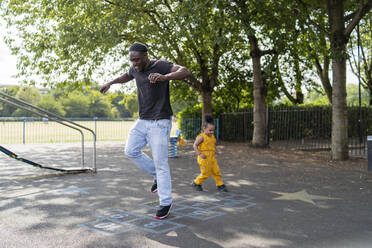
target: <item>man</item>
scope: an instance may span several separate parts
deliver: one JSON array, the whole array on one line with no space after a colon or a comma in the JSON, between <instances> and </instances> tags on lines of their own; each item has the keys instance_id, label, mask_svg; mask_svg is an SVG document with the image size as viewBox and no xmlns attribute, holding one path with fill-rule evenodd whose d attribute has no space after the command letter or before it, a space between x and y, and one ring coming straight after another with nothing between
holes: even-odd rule
<instances>
[{"instance_id":1,"label":"man","mask_svg":"<svg viewBox=\"0 0 372 248\"><path fill-rule=\"evenodd\" d=\"M171 108L169 94L169 80L182 80L192 74L185 67L162 60L149 60L147 52L147 47L143 44L136 42L129 49L130 60L132 64L128 72L117 78L105 84L101 87L100 92L104 93L109 89L112 84L125 83L133 79L137 80L136 81L139 109L139 118L131 129L128 138L125 149L125 155L141 169L154 177L154 183L151 189L153 193L158 193L160 204L156 212L155 218L160 219L165 219L169 214L172 204L170 169L168 163L168 144L171 127L171 117L173 113ZM152 159L142 152L142 148L147 144L149 145L153 159Z\"/></svg>"}]
</instances>

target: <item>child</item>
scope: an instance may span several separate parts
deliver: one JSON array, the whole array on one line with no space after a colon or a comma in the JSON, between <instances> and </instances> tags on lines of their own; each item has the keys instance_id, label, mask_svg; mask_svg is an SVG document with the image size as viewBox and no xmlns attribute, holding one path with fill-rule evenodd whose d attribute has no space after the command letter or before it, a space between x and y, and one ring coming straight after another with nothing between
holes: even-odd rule
<instances>
[{"instance_id":1,"label":"child","mask_svg":"<svg viewBox=\"0 0 372 248\"><path fill-rule=\"evenodd\" d=\"M205 115L205 121L203 127L203 132L198 135L194 143L193 147L198 156L197 160L200 167L201 173L193 182L192 185L197 191L203 191L202 187L202 183L208 178L212 176L216 183L218 191L227 192L227 188L222 180L220 170L218 166L217 161L215 157L216 149L216 140L214 136L215 127L213 123L213 117L210 115Z\"/></svg>"}]
</instances>

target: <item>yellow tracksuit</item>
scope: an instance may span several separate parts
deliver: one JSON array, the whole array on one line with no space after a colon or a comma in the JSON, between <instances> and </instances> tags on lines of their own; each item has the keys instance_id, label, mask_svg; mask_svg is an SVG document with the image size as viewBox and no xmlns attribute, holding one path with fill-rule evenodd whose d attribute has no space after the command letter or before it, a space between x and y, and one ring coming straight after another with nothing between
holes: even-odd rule
<instances>
[{"instance_id":1,"label":"yellow tracksuit","mask_svg":"<svg viewBox=\"0 0 372 248\"><path fill-rule=\"evenodd\" d=\"M197 161L200 167L201 173L198 177L194 180L195 184L201 185L205 180L211 176L212 176L215 181L217 186L220 186L224 184L221 177L221 173L215 157L215 152L216 140L214 136L215 135L209 136L203 133L200 133L202 134L198 134L203 136L203 142L198 145L198 149L202 154L206 155L206 159L204 159L199 156L198 155Z\"/></svg>"}]
</instances>

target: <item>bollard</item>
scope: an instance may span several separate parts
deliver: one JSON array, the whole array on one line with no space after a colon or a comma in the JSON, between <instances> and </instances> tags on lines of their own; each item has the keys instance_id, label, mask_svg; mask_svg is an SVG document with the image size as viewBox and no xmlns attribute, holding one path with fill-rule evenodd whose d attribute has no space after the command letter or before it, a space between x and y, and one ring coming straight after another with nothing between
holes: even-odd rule
<instances>
[{"instance_id":1,"label":"bollard","mask_svg":"<svg viewBox=\"0 0 372 248\"><path fill-rule=\"evenodd\" d=\"M26 130L26 118L24 118L23 121L23 144L25 144L25 139L26 133L25 128Z\"/></svg>"},{"instance_id":2,"label":"bollard","mask_svg":"<svg viewBox=\"0 0 372 248\"><path fill-rule=\"evenodd\" d=\"M178 138L177 136L174 136L170 137L170 142L168 150L168 157L173 158L177 157L177 142Z\"/></svg>"},{"instance_id":3,"label":"bollard","mask_svg":"<svg viewBox=\"0 0 372 248\"><path fill-rule=\"evenodd\" d=\"M367 136L367 147L368 159L367 164L368 162L368 171L372 171L372 136Z\"/></svg>"}]
</instances>

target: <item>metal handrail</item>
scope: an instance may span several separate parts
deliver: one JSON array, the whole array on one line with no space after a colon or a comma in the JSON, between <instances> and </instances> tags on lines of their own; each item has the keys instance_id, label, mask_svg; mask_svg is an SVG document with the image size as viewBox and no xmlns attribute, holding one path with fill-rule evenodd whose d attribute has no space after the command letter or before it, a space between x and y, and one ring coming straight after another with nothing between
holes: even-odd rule
<instances>
[{"instance_id":1,"label":"metal handrail","mask_svg":"<svg viewBox=\"0 0 372 248\"><path fill-rule=\"evenodd\" d=\"M79 131L82 137L82 167L84 167L84 136L83 132L78 128L80 128L84 129L92 133L93 137L93 172L96 172L96 135L93 130L64 118L50 112L46 110L40 108L24 101L8 95L0 91L0 95L16 102L18 103L14 103L10 101L0 97L0 101L2 101L6 103L25 110L45 118L47 118L57 122L61 124L76 130ZM29 107L35 109L43 113L43 114L28 108L26 108ZM27 107L23 106L18 104L22 104L28 106ZM72 124L70 125L69 125L63 122L66 122ZM72 125L76 126L78 127L73 127Z\"/></svg>"}]
</instances>

